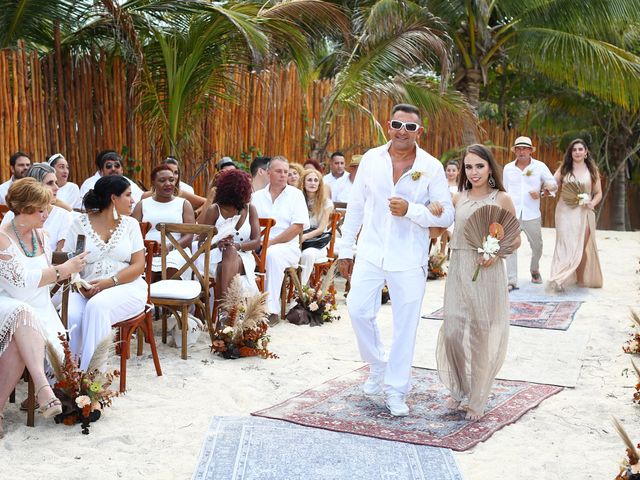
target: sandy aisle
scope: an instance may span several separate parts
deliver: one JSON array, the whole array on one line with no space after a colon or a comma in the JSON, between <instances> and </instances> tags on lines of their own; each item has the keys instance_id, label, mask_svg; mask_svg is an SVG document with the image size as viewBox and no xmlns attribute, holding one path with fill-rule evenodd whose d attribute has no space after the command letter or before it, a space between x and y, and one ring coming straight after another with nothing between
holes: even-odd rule
<instances>
[{"instance_id":1,"label":"sandy aisle","mask_svg":"<svg viewBox=\"0 0 640 480\"><path fill-rule=\"evenodd\" d=\"M245 359L228 361L209 354L206 333L191 351L189 360L182 361L177 350L160 345L160 356L164 377L156 377L149 355L130 359L128 379L129 393L116 400L103 418L91 426L91 435L81 435L79 426L67 427L36 417L36 429L24 426L25 414L10 404L5 410L7 435L0 443L0 478L40 478L73 480L89 477L99 479L190 479L211 415L245 415L283 401L313 386L358 367L356 346L342 300L340 321L316 328L280 324L272 330L272 350L281 356L279 360ZM610 425L609 416L613 413L621 419L636 442L640 442L639 407L630 403L635 379L622 376L621 371L631 365L620 347L630 331L629 306L640 308L638 292L640 277L637 273L640 242L640 234L598 231L598 242L605 279L605 288L594 291L580 309L571 328L587 332L585 348L577 348L574 361L582 364L576 388L569 388L545 401L514 424L504 428L484 443L467 452L455 453L466 480L509 478L515 471L520 479L612 479L625 449ZM444 281L428 282L423 312L428 313L441 306ZM554 240L554 230L544 229L545 253L542 262L543 277L548 275ZM419 349L432 348L433 335L427 333L429 320L421 323ZM520 256L521 282L528 269L528 247L525 243ZM390 329L390 308L384 305L380 317L382 330ZM510 346L513 355L524 345L514 332ZM21 383L17 397L23 399L25 388ZM505 365L505 371L517 369L517 365ZM550 364L541 359L540 370Z\"/></svg>"}]
</instances>

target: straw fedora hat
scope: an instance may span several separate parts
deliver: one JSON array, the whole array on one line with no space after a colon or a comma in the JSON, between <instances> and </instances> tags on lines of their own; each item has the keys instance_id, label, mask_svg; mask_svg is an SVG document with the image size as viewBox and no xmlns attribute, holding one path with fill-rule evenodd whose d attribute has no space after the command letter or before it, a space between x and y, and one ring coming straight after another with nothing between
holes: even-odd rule
<instances>
[{"instance_id":1,"label":"straw fedora hat","mask_svg":"<svg viewBox=\"0 0 640 480\"><path fill-rule=\"evenodd\" d=\"M511 147L511 151L514 152L516 147L524 147L531 148L533 153L537 149L534 147L530 138L525 136L521 136L517 138L516 139L513 146Z\"/></svg>"},{"instance_id":2,"label":"straw fedora hat","mask_svg":"<svg viewBox=\"0 0 640 480\"><path fill-rule=\"evenodd\" d=\"M364 155L357 154L356 155L352 155L352 158L348 166L348 168L351 167L355 167L359 166L361 160L363 156Z\"/></svg>"}]
</instances>

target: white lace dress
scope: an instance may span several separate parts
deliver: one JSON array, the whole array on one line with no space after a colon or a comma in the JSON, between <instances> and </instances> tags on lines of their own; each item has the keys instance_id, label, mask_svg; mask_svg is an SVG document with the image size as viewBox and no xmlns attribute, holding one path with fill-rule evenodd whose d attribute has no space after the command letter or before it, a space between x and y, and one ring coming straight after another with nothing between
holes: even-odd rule
<instances>
[{"instance_id":1,"label":"white lace dress","mask_svg":"<svg viewBox=\"0 0 640 480\"><path fill-rule=\"evenodd\" d=\"M43 240L44 248L44 253L35 257L27 257L9 236L11 243L6 249L0 251L0 355L6 350L18 325L30 326L39 332L56 347L62 356L62 348L57 335L65 330L51 301L49 286L38 287L42 274L42 270L49 267L51 252L47 242ZM44 232L39 231L38 234L41 239Z\"/></svg>"}]
</instances>

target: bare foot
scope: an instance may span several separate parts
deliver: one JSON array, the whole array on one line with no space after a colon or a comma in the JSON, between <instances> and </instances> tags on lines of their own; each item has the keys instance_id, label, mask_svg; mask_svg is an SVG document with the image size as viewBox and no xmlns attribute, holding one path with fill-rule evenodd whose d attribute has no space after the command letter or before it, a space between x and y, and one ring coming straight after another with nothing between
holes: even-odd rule
<instances>
[{"instance_id":1,"label":"bare foot","mask_svg":"<svg viewBox=\"0 0 640 480\"><path fill-rule=\"evenodd\" d=\"M456 400L452 397L449 397L445 404L445 407L450 410L458 410L460 406L460 402Z\"/></svg>"},{"instance_id":2,"label":"bare foot","mask_svg":"<svg viewBox=\"0 0 640 480\"><path fill-rule=\"evenodd\" d=\"M482 418L483 414L479 414L474 411L470 409L467 409L467 413L465 417L466 420L472 421L476 421Z\"/></svg>"}]
</instances>

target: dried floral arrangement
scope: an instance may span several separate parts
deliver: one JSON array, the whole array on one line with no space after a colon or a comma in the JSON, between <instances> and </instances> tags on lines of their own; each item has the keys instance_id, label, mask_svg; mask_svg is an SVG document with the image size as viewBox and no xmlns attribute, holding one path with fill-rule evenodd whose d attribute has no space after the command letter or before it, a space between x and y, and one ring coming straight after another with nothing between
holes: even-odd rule
<instances>
[{"instance_id":1,"label":"dried floral arrangement","mask_svg":"<svg viewBox=\"0 0 640 480\"><path fill-rule=\"evenodd\" d=\"M303 325L318 326L331 321L341 318L335 313L337 309L335 297L335 291L331 288L335 276L336 262L334 262L327 272L321 284L315 288L302 285L299 278L295 275L291 276L296 292L296 305L287 313L286 318L289 322L298 325Z\"/></svg>"},{"instance_id":2,"label":"dried floral arrangement","mask_svg":"<svg viewBox=\"0 0 640 480\"><path fill-rule=\"evenodd\" d=\"M630 354L640 353L640 316L636 311L631 311L631 317L633 322L634 332L630 334L630 338L626 341L622 348L625 353L632 353Z\"/></svg>"},{"instance_id":3,"label":"dried floral arrangement","mask_svg":"<svg viewBox=\"0 0 640 480\"><path fill-rule=\"evenodd\" d=\"M233 359L244 357L259 356L263 358L278 358L278 356L267 349L270 339L267 333L268 327L267 320L269 313L267 306L267 292L252 296L246 296L243 289L241 277L237 274L233 279L227 291L226 295L222 300L220 309L226 316L221 315L222 319L218 329L214 332L211 350L224 358Z\"/></svg>"},{"instance_id":4,"label":"dried floral arrangement","mask_svg":"<svg viewBox=\"0 0 640 480\"><path fill-rule=\"evenodd\" d=\"M640 459L637 448L640 448L640 444L634 445L627 433L617 419L612 417L612 422L618 433L627 447L626 452L627 458L622 461L621 464L620 471L614 480L640 480Z\"/></svg>"},{"instance_id":5,"label":"dried floral arrangement","mask_svg":"<svg viewBox=\"0 0 640 480\"><path fill-rule=\"evenodd\" d=\"M428 279L435 279L445 277L447 274L444 267L444 264L447 258L445 253L441 252L439 244L435 252L429 256L428 263Z\"/></svg>"},{"instance_id":6,"label":"dried floral arrangement","mask_svg":"<svg viewBox=\"0 0 640 480\"><path fill-rule=\"evenodd\" d=\"M58 337L62 345L65 357L61 359L51 343L47 341L47 355L56 379L53 389L55 394L62 404L63 412L55 417L55 422L70 425L81 423L82 433L89 434L89 423L99 419L104 408L112 405L112 398L118 396L119 392L109 389L114 379L119 376L119 371L104 372L100 370L108 361L115 350L115 345L113 335L108 336L98 344L86 371L81 370L76 359L72 354L65 334L59 334Z\"/></svg>"}]
</instances>

